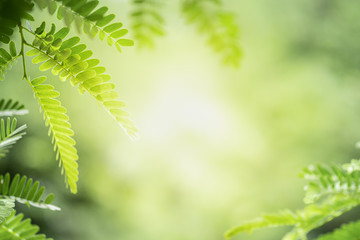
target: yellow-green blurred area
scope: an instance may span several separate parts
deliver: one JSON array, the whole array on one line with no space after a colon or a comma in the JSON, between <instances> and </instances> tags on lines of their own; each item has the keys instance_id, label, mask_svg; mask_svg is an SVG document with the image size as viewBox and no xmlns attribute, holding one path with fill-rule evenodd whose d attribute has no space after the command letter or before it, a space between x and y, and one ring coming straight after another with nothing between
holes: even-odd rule
<instances>
[{"instance_id":1,"label":"yellow-green blurred area","mask_svg":"<svg viewBox=\"0 0 360 240\"><path fill-rule=\"evenodd\" d=\"M206 38L183 20L178 1L166 1L162 13L166 21L166 36L156 39L155 49L139 51L136 47L124 48L121 54L100 41L72 31L71 35L79 35L113 78L121 97L127 104L127 108L140 130L140 140L131 142L111 117L88 95L80 96L77 89L49 74L49 80L61 94L60 99L68 111L77 142L80 170L79 193L73 196L65 188L39 108L29 86L22 79L21 61L8 73L6 81L0 83L1 98L11 98L23 102L30 111L29 115L19 118L19 122L28 124L27 134L1 163L2 172L21 173L40 180L55 197L54 203L62 208L62 212L17 208L40 225L43 232L59 240L140 240L220 240L228 228L267 212L274 212L286 208L295 209L303 207L303 181L296 176L308 164L346 162L359 156L355 144L360 138L360 22L359 1L323 0L314 1L272 0L226 0L223 7L234 12L241 31L241 44L244 54L240 69L222 66L218 55L205 44ZM126 27L130 25L130 1L102 1ZM233 239L280 239L286 229L257 230L253 235L241 234ZM56 18L37 10L34 14L39 21L31 24L34 30L43 18L61 27ZM27 59L28 74L33 78L43 74Z\"/></svg>"}]
</instances>

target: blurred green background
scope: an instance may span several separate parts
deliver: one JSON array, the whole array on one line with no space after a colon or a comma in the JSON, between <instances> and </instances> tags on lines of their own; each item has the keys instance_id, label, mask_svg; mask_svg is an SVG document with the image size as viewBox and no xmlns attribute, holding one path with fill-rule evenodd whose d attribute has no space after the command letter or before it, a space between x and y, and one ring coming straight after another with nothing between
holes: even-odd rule
<instances>
[{"instance_id":1,"label":"blurred green background","mask_svg":"<svg viewBox=\"0 0 360 240\"><path fill-rule=\"evenodd\" d=\"M218 56L206 45L204 36L198 34L193 27L185 24L179 9L179 1L167 1L161 12L166 20L166 36L157 40L155 49L138 51L135 47L125 49L120 55L105 44L82 35L82 39L111 74L121 97L139 128L141 137L138 142L131 142L113 120L88 95L80 96L75 88L48 74L49 80L62 94L60 98L68 110L79 152L80 176L79 193L73 196L65 188L38 105L26 83L21 80L22 70L20 61L9 73L6 81L0 83L1 98L11 98L22 101L30 111L30 115L19 118L20 122L29 124L27 134L0 164L2 171L19 172L39 180L56 196L55 203L63 208L61 212L20 208L39 225L44 233L59 240L118 240L156 240L160 239L183 240L219 240L227 228L265 213L285 208L301 208L304 181L296 177L305 165L319 163L341 163L360 156L355 144L360 138L360 53L360 2L355 0L305 0L301 1L283 0L226 0L223 7L234 12L241 30L241 44L244 52L241 67L237 69L222 66ZM103 1L126 27L130 25L131 1ZM251 235L243 234L233 239L279 239L286 229L260 230ZM28 60L29 75L33 77L44 75ZM54 18L37 10L34 14L38 19L59 22Z\"/></svg>"}]
</instances>

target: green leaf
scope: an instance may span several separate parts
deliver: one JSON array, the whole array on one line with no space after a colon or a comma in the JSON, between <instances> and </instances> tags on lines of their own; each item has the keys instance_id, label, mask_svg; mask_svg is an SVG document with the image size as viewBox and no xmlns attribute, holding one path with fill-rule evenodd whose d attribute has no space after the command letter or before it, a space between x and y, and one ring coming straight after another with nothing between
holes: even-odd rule
<instances>
[{"instance_id":1,"label":"green leaf","mask_svg":"<svg viewBox=\"0 0 360 240\"><path fill-rule=\"evenodd\" d=\"M112 24L111 24L107 26L103 29L105 31L103 32L110 33L122 27L124 25L121 23L114 23Z\"/></svg>"},{"instance_id":2,"label":"green leaf","mask_svg":"<svg viewBox=\"0 0 360 240\"><path fill-rule=\"evenodd\" d=\"M78 165L77 163L78 157L74 139L70 136L74 135L70 124L68 121L68 117L66 114L66 110L56 98L60 95L55 91L53 86L46 84L42 84L45 77L39 77L30 82L29 82L44 113L44 118L49 128L50 133L52 133L54 146L59 163L62 172L65 172L65 181L67 185L68 183L73 194L77 192L78 170ZM29 198L35 197L34 193L30 189Z\"/></svg>"},{"instance_id":3,"label":"green leaf","mask_svg":"<svg viewBox=\"0 0 360 240\"><path fill-rule=\"evenodd\" d=\"M2 56L6 61L10 61L12 59L11 55L5 50L6 49L0 48L0 56Z\"/></svg>"},{"instance_id":4,"label":"green leaf","mask_svg":"<svg viewBox=\"0 0 360 240\"><path fill-rule=\"evenodd\" d=\"M44 31L46 24L44 20L39 27L35 30L35 33L39 35L44 32Z\"/></svg>"},{"instance_id":5,"label":"green leaf","mask_svg":"<svg viewBox=\"0 0 360 240\"><path fill-rule=\"evenodd\" d=\"M120 39L116 42L120 45L123 46L133 46L134 44L134 42L132 40L128 39Z\"/></svg>"},{"instance_id":6,"label":"green leaf","mask_svg":"<svg viewBox=\"0 0 360 240\"><path fill-rule=\"evenodd\" d=\"M15 44L12 40L9 45L10 52L12 57L14 57L18 54L17 53Z\"/></svg>"}]
</instances>

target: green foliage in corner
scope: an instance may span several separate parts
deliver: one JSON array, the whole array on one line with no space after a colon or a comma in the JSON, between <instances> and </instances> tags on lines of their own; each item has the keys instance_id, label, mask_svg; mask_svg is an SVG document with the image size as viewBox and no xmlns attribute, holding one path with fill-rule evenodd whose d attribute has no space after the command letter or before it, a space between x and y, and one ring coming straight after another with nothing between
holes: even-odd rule
<instances>
[{"instance_id":1,"label":"green foliage in corner","mask_svg":"<svg viewBox=\"0 0 360 240\"><path fill-rule=\"evenodd\" d=\"M346 164L341 167L335 165L326 167L318 165L309 167L304 169L300 176L310 181L305 187L305 194L304 203L307 205L302 209L295 211L285 210L275 214L264 215L254 220L243 223L238 226L231 229L225 233L225 238L230 238L242 232L251 232L256 229L269 227L288 226L293 226L293 229L283 237L283 240L302 240L307 239L307 233L317 228L357 206L360 204L360 182L359 180L360 160L352 160L351 164Z\"/></svg>"}]
</instances>

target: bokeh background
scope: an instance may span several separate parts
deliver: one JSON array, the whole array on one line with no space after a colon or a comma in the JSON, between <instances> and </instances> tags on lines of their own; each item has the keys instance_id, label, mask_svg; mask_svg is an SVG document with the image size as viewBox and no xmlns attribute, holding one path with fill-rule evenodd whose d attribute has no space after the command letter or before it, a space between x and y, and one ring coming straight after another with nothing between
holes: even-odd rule
<instances>
[{"instance_id":1,"label":"bokeh background","mask_svg":"<svg viewBox=\"0 0 360 240\"><path fill-rule=\"evenodd\" d=\"M28 125L27 134L0 163L2 171L19 172L39 180L56 196L54 203L62 207L61 213L17 207L41 226L41 231L58 240L140 240L170 239L175 240L220 240L228 228L266 212L272 212L285 208L302 208L303 186L306 182L296 177L303 167L314 163L343 163L360 155L354 144L360 139L360 21L360 1L322 0L315 1L271 0L226 0L223 7L234 12L241 31L241 44L244 54L240 68L236 69L221 65L219 57L205 44L205 37L197 33L194 27L186 24L181 14L178 1L166 1L162 13L166 21L166 36L156 40L156 46L153 50L126 48L121 55L97 40L81 37L113 78L121 97L139 128L141 137L137 142L131 142L114 121L87 95L81 96L68 82L64 83L49 74L49 80L61 93L61 100L68 110L79 152L80 176L78 195L72 195L65 188L39 108L28 85L21 80L22 70L20 62L9 72L7 80L0 83L0 98L11 98L22 101L30 111L29 115L19 118L20 122ZM129 15L132 8L130 1L103 0L102 4L108 6L126 26L131 25ZM233 239L280 239L286 228L256 231L253 235L242 234ZM56 18L38 10L33 13L38 19L57 22ZM33 77L44 75L28 60L29 75Z\"/></svg>"}]
</instances>

